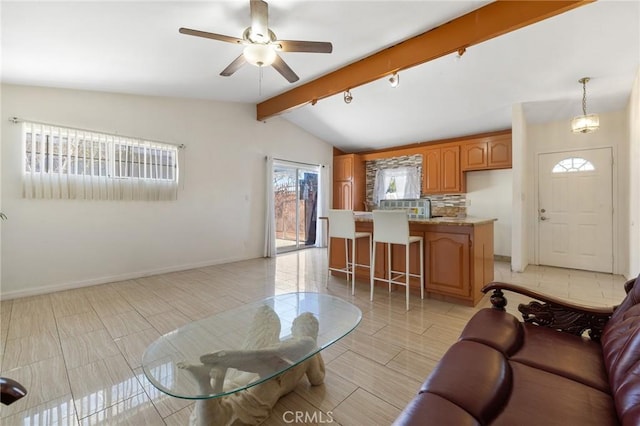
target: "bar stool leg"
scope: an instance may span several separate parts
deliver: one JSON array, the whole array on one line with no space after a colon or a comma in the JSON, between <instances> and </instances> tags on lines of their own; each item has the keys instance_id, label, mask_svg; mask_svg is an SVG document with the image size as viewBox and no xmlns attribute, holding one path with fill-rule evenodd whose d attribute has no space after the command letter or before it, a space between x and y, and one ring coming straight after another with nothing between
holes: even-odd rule
<instances>
[{"instance_id":1,"label":"bar stool leg","mask_svg":"<svg viewBox=\"0 0 640 426\"><path fill-rule=\"evenodd\" d=\"M352 241L352 267L351 271L352 285L352 295L355 295L355 273L357 257L356 254L357 239L354 238Z\"/></svg>"},{"instance_id":2,"label":"bar stool leg","mask_svg":"<svg viewBox=\"0 0 640 426\"><path fill-rule=\"evenodd\" d=\"M392 267L392 256L391 243L386 243L388 255L388 275L387 279L388 283L388 288L389 294L391 291L391 283L392 271L391 273Z\"/></svg>"},{"instance_id":3,"label":"bar stool leg","mask_svg":"<svg viewBox=\"0 0 640 426\"><path fill-rule=\"evenodd\" d=\"M374 279L375 265L376 251L376 247L377 243L373 242L372 247L372 251L370 265L370 299L371 303L373 301L374 291Z\"/></svg>"},{"instance_id":4,"label":"bar stool leg","mask_svg":"<svg viewBox=\"0 0 640 426\"><path fill-rule=\"evenodd\" d=\"M421 299L424 299L425 274L424 271L424 239L419 240L420 248L420 281L421 295Z\"/></svg>"},{"instance_id":5,"label":"bar stool leg","mask_svg":"<svg viewBox=\"0 0 640 426\"><path fill-rule=\"evenodd\" d=\"M349 262L348 243L348 239L346 238L344 239L345 245L345 252L346 266L345 264L346 270L346 275L347 283L349 280Z\"/></svg>"},{"instance_id":6,"label":"bar stool leg","mask_svg":"<svg viewBox=\"0 0 640 426\"><path fill-rule=\"evenodd\" d=\"M405 244L405 254L406 252L405 259L406 263L405 267L405 271L406 295L406 310L409 310L409 284L410 274L409 265L410 261L409 257L410 247L410 243Z\"/></svg>"},{"instance_id":7,"label":"bar stool leg","mask_svg":"<svg viewBox=\"0 0 640 426\"><path fill-rule=\"evenodd\" d=\"M331 258L331 237L328 237L327 244L327 273L326 288L328 288L329 280L331 276L330 264Z\"/></svg>"}]
</instances>

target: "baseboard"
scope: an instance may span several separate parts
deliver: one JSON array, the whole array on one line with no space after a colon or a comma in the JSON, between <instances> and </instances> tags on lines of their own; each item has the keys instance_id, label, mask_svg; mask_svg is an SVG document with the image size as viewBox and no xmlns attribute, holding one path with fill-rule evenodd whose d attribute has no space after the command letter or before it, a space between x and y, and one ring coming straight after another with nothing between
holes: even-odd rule
<instances>
[{"instance_id":1,"label":"baseboard","mask_svg":"<svg viewBox=\"0 0 640 426\"><path fill-rule=\"evenodd\" d=\"M2 292L0 288L0 300L10 300L25 297L36 296L61 291L70 290L110 283L146 277L173 272L178 272L193 269L253 259L249 258L232 258L213 260L149 270L102 277L68 283L48 285L27 289L8 292Z\"/></svg>"},{"instance_id":2,"label":"baseboard","mask_svg":"<svg viewBox=\"0 0 640 426\"><path fill-rule=\"evenodd\" d=\"M504 262L511 263L511 256L498 255L494 255L494 261L499 262Z\"/></svg>"}]
</instances>

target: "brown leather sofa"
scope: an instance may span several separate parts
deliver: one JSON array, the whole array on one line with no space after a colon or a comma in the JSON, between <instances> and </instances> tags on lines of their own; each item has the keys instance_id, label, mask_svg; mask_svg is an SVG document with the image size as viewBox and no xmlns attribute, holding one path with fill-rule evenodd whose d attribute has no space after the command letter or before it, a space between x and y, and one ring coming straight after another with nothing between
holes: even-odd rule
<instances>
[{"instance_id":1,"label":"brown leather sofa","mask_svg":"<svg viewBox=\"0 0 640 426\"><path fill-rule=\"evenodd\" d=\"M470 319L457 342L453 344L421 387L418 394L403 411L394 425L519 425L619 425L640 426L640 277L625 284L627 295L620 305L610 308L591 308L572 304L507 283L490 283L483 291L493 291L491 298L493 308L482 309ZM503 310L507 303L502 290L513 291L538 300L518 307L523 316L523 322ZM591 337L582 337L587 330Z\"/></svg>"}]
</instances>

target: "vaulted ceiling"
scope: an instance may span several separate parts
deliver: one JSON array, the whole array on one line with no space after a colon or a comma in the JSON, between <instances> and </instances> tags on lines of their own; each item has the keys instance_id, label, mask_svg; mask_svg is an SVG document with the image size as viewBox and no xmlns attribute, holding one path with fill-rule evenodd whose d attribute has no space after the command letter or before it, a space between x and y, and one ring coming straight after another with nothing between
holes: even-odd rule
<instances>
[{"instance_id":1,"label":"vaulted ceiling","mask_svg":"<svg viewBox=\"0 0 640 426\"><path fill-rule=\"evenodd\" d=\"M329 41L334 45L332 54L282 53L282 57L301 79L292 85L271 67L261 69L246 65L229 78L218 75L242 50L241 46L177 33L181 26L238 37L250 23L249 1L131 2L102 1L88 2L1 2L2 82L159 96L171 96L258 104L487 5L487 1L335 1L269 0L269 26L281 39ZM352 152L510 128L512 104L523 103L528 121L539 122L567 119L580 113L582 88L576 80L587 75L593 79L587 85L589 112L606 112L625 108L640 62L640 1L598 0L528 26L470 47L462 56L452 53L400 72L400 86L391 89L386 77L352 88L353 101L346 105L340 93L279 115L343 150Z\"/></svg>"}]
</instances>

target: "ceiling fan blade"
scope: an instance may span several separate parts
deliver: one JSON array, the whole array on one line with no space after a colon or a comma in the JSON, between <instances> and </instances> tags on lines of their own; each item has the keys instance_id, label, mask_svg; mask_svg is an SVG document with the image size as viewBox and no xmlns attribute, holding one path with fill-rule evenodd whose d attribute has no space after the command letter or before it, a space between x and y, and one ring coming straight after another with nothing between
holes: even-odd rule
<instances>
[{"instance_id":1,"label":"ceiling fan blade","mask_svg":"<svg viewBox=\"0 0 640 426\"><path fill-rule=\"evenodd\" d=\"M207 32L186 28L180 28L179 31L182 34L190 35L200 37L212 39L230 43L243 44L244 40L234 37Z\"/></svg>"},{"instance_id":2,"label":"ceiling fan blade","mask_svg":"<svg viewBox=\"0 0 640 426\"><path fill-rule=\"evenodd\" d=\"M332 44L329 42L301 41L289 40L278 40L273 43L281 46L279 50L286 52L301 52L324 53L332 53Z\"/></svg>"},{"instance_id":3,"label":"ceiling fan blade","mask_svg":"<svg viewBox=\"0 0 640 426\"><path fill-rule=\"evenodd\" d=\"M250 37L252 41L264 43L270 41L268 23L268 5L265 1L259 0L250 0L251 26Z\"/></svg>"},{"instance_id":4,"label":"ceiling fan blade","mask_svg":"<svg viewBox=\"0 0 640 426\"><path fill-rule=\"evenodd\" d=\"M299 78L296 74L284 61L278 54L275 60L272 65L281 75L291 83L293 83L299 80Z\"/></svg>"},{"instance_id":5,"label":"ceiling fan blade","mask_svg":"<svg viewBox=\"0 0 640 426\"><path fill-rule=\"evenodd\" d=\"M230 76L234 73L244 65L246 64L246 60L243 54L242 54L238 57L227 66L220 74L222 76Z\"/></svg>"}]
</instances>

